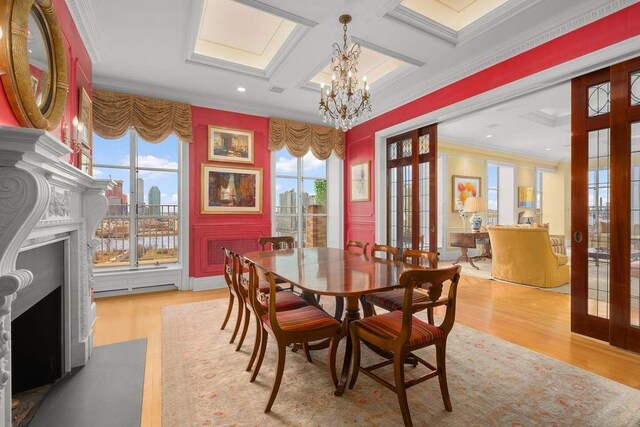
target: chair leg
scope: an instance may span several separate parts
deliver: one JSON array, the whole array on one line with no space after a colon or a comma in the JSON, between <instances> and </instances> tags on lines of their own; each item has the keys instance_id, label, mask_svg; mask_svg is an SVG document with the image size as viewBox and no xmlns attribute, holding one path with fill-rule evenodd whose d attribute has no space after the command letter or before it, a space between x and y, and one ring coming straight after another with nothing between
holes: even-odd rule
<instances>
[{"instance_id":1,"label":"chair leg","mask_svg":"<svg viewBox=\"0 0 640 427\"><path fill-rule=\"evenodd\" d=\"M395 386L400 408L405 426L412 427L412 422L407 399L404 374L404 362L406 355L404 351L394 353L394 368Z\"/></svg>"},{"instance_id":2,"label":"chair leg","mask_svg":"<svg viewBox=\"0 0 640 427\"><path fill-rule=\"evenodd\" d=\"M335 297L336 303L335 312L334 317L336 320L341 321L344 314L344 297L337 296Z\"/></svg>"},{"instance_id":3,"label":"chair leg","mask_svg":"<svg viewBox=\"0 0 640 427\"><path fill-rule=\"evenodd\" d=\"M438 374L439 382L444 405L447 411L452 412L452 406L449 394L448 389L446 374L446 343L442 343L436 344L436 354Z\"/></svg>"},{"instance_id":4,"label":"chair leg","mask_svg":"<svg viewBox=\"0 0 640 427\"><path fill-rule=\"evenodd\" d=\"M268 339L268 335L267 331L263 329L261 335L260 347L260 351L257 362L251 377L250 382L254 382L260 370L264 357Z\"/></svg>"},{"instance_id":5,"label":"chair leg","mask_svg":"<svg viewBox=\"0 0 640 427\"><path fill-rule=\"evenodd\" d=\"M233 343L241 326L243 314L244 310L243 303L239 297L237 300L238 311L236 323L234 330L234 331L230 340L229 343Z\"/></svg>"},{"instance_id":6,"label":"chair leg","mask_svg":"<svg viewBox=\"0 0 640 427\"><path fill-rule=\"evenodd\" d=\"M234 297L233 293L230 293L229 297L229 301L227 311L222 325L220 329L224 330L226 326L232 312L235 297Z\"/></svg>"},{"instance_id":7,"label":"chair leg","mask_svg":"<svg viewBox=\"0 0 640 427\"><path fill-rule=\"evenodd\" d=\"M328 364L329 370L333 383L337 388L338 382L337 370L336 367L337 351L341 338L338 334L331 339L330 346L328 353Z\"/></svg>"},{"instance_id":8,"label":"chair leg","mask_svg":"<svg viewBox=\"0 0 640 427\"><path fill-rule=\"evenodd\" d=\"M242 332L240 339L236 348L236 351L239 351L241 348L247 333L250 321L250 312L248 308L245 308L244 319L244 324Z\"/></svg>"},{"instance_id":9,"label":"chair leg","mask_svg":"<svg viewBox=\"0 0 640 427\"><path fill-rule=\"evenodd\" d=\"M263 332L263 328L262 324L260 320L257 316L254 316L256 324L256 334L252 354L246 369L247 372L251 371L254 362L258 354L260 346L261 336Z\"/></svg>"},{"instance_id":10,"label":"chair leg","mask_svg":"<svg viewBox=\"0 0 640 427\"><path fill-rule=\"evenodd\" d=\"M364 317L370 317L376 314L374 306L366 300L364 296L361 299L361 305L362 303Z\"/></svg>"},{"instance_id":11,"label":"chair leg","mask_svg":"<svg viewBox=\"0 0 640 427\"><path fill-rule=\"evenodd\" d=\"M353 369L349 386L349 389L353 389L357 380L360 368L361 353L360 346L360 340L356 333L356 325L352 324L350 327L350 331L352 344L352 363Z\"/></svg>"},{"instance_id":12,"label":"chair leg","mask_svg":"<svg viewBox=\"0 0 640 427\"><path fill-rule=\"evenodd\" d=\"M304 342L303 344L303 348L307 359L309 363L313 363L313 359L312 358L309 350L309 346L308 342Z\"/></svg>"},{"instance_id":13,"label":"chair leg","mask_svg":"<svg viewBox=\"0 0 640 427\"><path fill-rule=\"evenodd\" d=\"M277 395L281 382L283 374L285 362L286 354L286 346L278 343L278 361L275 380L270 397L264 412L269 413L271 409Z\"/></svg>"}]
</instances>

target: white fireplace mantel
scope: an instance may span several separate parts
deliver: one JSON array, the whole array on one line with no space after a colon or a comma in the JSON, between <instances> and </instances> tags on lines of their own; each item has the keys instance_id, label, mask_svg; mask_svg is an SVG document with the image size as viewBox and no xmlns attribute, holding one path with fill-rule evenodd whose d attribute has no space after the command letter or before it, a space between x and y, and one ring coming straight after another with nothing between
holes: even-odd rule
<instances>
[{"instance_id":1,"label":"white fireplace mantel","mask_svg":"<svg viewBox=\"0 0 640 427\"><path fill-rule=\"evenodd\" d=\"M50 236L68 235L70 243L70 250L68 290L70 309L66 318L70 323L64 327L70 332L66 338L65 370L86 364L92 349L92 328L96 308L91 305L92 269L91 257L96 244L95 231L109 204L103 192L114 184L109 180L96 180L67 163L72 150L46 131L34 129L0 126L0 425L11 425L11 306L17 296L18 291L30 285L34 276L29 270L16 270L16 262L19 252L30 241L45 241Z\"/></svg>"}]
</instances>

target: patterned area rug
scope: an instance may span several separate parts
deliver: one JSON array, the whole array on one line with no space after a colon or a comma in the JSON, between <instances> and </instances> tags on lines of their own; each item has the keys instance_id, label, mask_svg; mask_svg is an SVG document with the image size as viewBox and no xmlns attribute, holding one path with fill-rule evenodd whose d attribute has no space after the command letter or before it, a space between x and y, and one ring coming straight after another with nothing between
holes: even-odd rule
<instances>
[{"instance_id":1,"label":"patterned area rug","mask_svg":"<svg viewBox=\"0 0 640 427\"><path fill-rule=\"evenodd\" d=\"M249 383L250 374L245 371L254 339L253 323L241 352L235 352L235 345L228 344L231 334L230 327L223 331L219 330L226 308L226 299L163 307L162 322L162 417L164 426L273 425L401 425L402 421L395 394L361 374L354 390L349 390L341 397L335 397L326 362L326 350L313 352L314 363L308 363L302 352L288 353L281 388L271 413L263 413L272 385L276 362L276 352L270 339L262 369L255 383ZM414 425L467 426L471 425L504 426L558 425L563 426L640 426L640 391L628 387L457 324L449 337L447 352L448 383L454 411L450 414L444 409L437 379L429 380L408 390L408 397ZM363 362L368 365L380 358L364 347ZM434 350L428 347L418 354L435 363ZM389 379L392 383L392 371L388 370ZM337 359L342 361L342 348ZM408 376L415 370L408 367Z\"/></svg>"}]
</instances>

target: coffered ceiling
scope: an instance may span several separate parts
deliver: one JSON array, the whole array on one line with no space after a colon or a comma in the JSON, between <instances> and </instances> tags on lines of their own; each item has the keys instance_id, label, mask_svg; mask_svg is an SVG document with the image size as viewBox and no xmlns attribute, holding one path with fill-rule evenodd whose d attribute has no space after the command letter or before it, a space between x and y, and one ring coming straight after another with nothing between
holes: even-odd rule
<instances>
[{"instance_id":1,"label":"coffered ceiling","mask_svg":"<svg viewBox=\"0 0 640 427\"><path fill-rule=\"evenodd\" d=\"M321 0L66 0L94 63L94 82L96 86L188 102L192 104L253 114L320 122L317 112L319 83L326 79L333 43L342 41L342 26L338 21L339 14L348 13L354 17L348 29L349 43L358 42L363 48L359 77L366 73L371 83L373 115L378 115L512 56L623 8L638 0ZM549 117L554 112L540 112L539 120ZM247 89L242 94L237 87Z\"/></svg>"}]
</instances>

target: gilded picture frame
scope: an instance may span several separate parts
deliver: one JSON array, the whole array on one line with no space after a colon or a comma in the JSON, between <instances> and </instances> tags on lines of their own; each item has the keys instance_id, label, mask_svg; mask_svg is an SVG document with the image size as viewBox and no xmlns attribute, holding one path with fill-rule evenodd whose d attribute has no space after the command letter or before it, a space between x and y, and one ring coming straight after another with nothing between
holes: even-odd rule
<instances>
[{"instance_id":1,"label":"gilded picture frame","mask_svg":"<svg viewBox=\"0 0 640 427\"><path fill-rule=\"evenodd\" d=\"M211 161L254 164L254 131L235 129L208 125L208 160Z\"/></svg>"},{"instance_id":2,"label":"gilded picture frame","mask_svg":"<svg viewBox=\"0 0 640 427\"><path fill-rule=\"evenodd\" d=\"M370 201L370 161L365 161L352 164L350 170L350 202L363 202Z\"/></svg>"},{"instance_id":3,"label":"gilded picture frame","mask_svg":"<svg viewBox=\"0 0 640 427\"><path fill-rule=\"evenodd\" d=\"M232 167L208 164L202 164L201 169L201 214L262 214L263 187L263 168L239 167Z\"/></svg>"}]
</instances>

